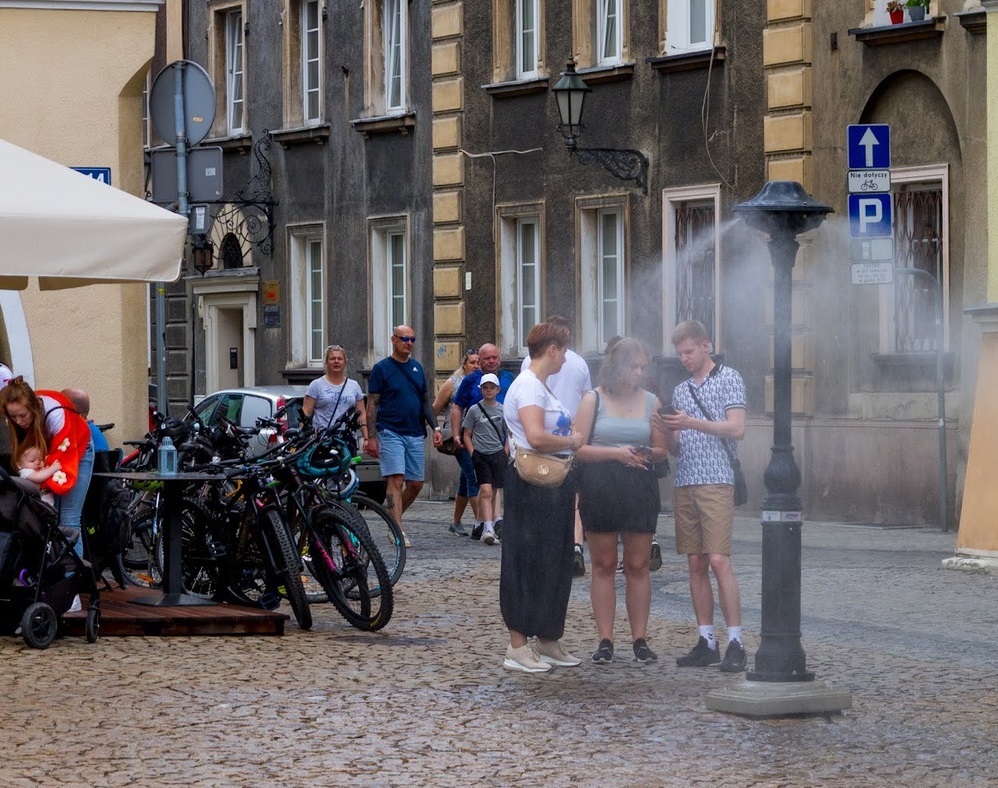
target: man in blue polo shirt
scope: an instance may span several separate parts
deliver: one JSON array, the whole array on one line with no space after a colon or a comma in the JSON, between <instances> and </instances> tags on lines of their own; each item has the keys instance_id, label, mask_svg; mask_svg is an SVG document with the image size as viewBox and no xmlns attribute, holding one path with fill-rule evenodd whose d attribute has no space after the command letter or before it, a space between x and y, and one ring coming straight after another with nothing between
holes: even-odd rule
<instances>
[{"instance_id":1,"label":"man in blue polo shirt","mask_svg":"<svg viewBox=\"0 0 998 788\"><path fill-rule=\"evenodd\" d=\"M484 374L495 374L499 380L500 390L497 396L498 402L502 403L507 392L515 377L513 373L501 369L501 356L498 346L487 342L479 348L480 368L466 376L462 381L452 401L456 407L451 408L452 433L457 441L462 439L461 426L465 413L482 399L480 382ZM495 534L501 538L501 517L497 498L495 518ZM484 522L477 522L471 533L473 539L480 539L484 529Z\"/></svg>"},{"instance_id":2,"label":"man in blue polo shirt","mask_svg":"<svg viewBox=\"0 0 998 788\"><path fill-rule=\"evenodd\" d=\"M391 340L393 352L373 366L368 385L367 419L368 435L364 448L366 454L379 459L381 472L387 483L386 506L401 527L403 515L418 495L423 485L425 460L424 453L425 427L429 426L433 431L432 442L435 447L442 443L442 436L432 409L423 367L411 356L416 338L412 327L401 325L394 330ZM412 546L403 531L406 547Z\"/></svg>"}]
</instances>

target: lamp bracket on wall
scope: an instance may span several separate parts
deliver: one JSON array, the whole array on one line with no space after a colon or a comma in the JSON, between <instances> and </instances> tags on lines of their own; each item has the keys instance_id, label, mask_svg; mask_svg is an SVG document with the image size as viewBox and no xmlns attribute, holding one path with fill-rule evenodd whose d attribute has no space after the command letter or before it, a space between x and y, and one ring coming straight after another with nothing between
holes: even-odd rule
<instances>
[{"instance_id":1,"label":"lamp bracket on wall","mask_svg":"<svg viewBox=\"0 0 998 788\"><path fill-rule=\"evenodd\" d=\"M278 204L271 191L271 167L265 152L271 148L272 136L266 129L263 135L254 145L253 152L257 165L257 171L235 194L233 198L209 201L209 205L216 206L212 212L214 223L218 228L215 233L221 237L231 233L244 242L252 245L268 256L273 255L274 207Z\"/></svg>"},{"instance_id":2,"label":"lamp bracket on wall","mask_svg":"<svg viewBox=\"0 0 998 788\"><path fill-rule=\"evenodd\" d=\"M641 188L643 194L647 194L647 176L649 164L648 159L639 151L631 149L588 148L576 146L569 149L581 164L588 164L597 163L618 179L635 181Z\"/></svg>"}]
</instances>

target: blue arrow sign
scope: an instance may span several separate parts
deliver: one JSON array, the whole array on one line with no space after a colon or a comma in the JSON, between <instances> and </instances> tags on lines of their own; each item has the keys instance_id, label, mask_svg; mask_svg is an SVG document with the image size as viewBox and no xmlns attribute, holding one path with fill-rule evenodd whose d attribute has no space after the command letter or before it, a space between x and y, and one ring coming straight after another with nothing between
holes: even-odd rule
<instances>
[{"instance_id":1,"label":"blue arrow sign","mask_svg":"<svg viewBox=\"0 0 998 788\"><path fill-rule=\"evenodd\" d=\"M889 169L891 165L891 153L890 126L886 124L857 124L847 126L847 156L849 169Z\"/></svg>"},{"instance_id":2,"label":"blue arrow sign","mask_svg":"<svg viewBox=\"0 0 998 788\"><path fill-rule=\"evenodd\" d=\"M850 237L855 238L869 238L888 237L892 236L893 203L891 194L849 194L848 199L848 208L850 227Z\"/></svg>"}]
</instances>

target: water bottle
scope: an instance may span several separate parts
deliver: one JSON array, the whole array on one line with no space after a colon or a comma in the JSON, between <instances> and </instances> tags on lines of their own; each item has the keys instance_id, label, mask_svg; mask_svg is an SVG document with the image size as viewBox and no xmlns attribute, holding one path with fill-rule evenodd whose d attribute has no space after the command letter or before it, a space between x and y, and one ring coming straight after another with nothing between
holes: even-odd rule
<instances>
[{"instance_id":1,"label":"water bottle","mask_svg":"<svg viewBox=\"0 0 998 788\"><path fill-rule=\"evenodd\" d=\"M175 475L177 471L178 460L177 451L170 437L167 436L163 438L158 450L158 470L160 475Z\"/></svg>"}]
</instances>

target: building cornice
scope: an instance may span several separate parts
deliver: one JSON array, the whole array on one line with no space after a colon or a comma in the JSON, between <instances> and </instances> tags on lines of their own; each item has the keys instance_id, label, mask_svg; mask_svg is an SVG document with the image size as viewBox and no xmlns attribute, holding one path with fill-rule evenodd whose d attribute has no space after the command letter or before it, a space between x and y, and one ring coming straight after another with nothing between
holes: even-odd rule
<instances>
[{"instance_id":1,"label":"building cornice","mask_svg":"<svg viewBox=\"0 0 998 788\"><path fill-rule=\"evenodd\" d=\"M155 11L164 4L164 0L0 0L0 9L64 10L83 11Z\"/></svg>"}]
</instances>

